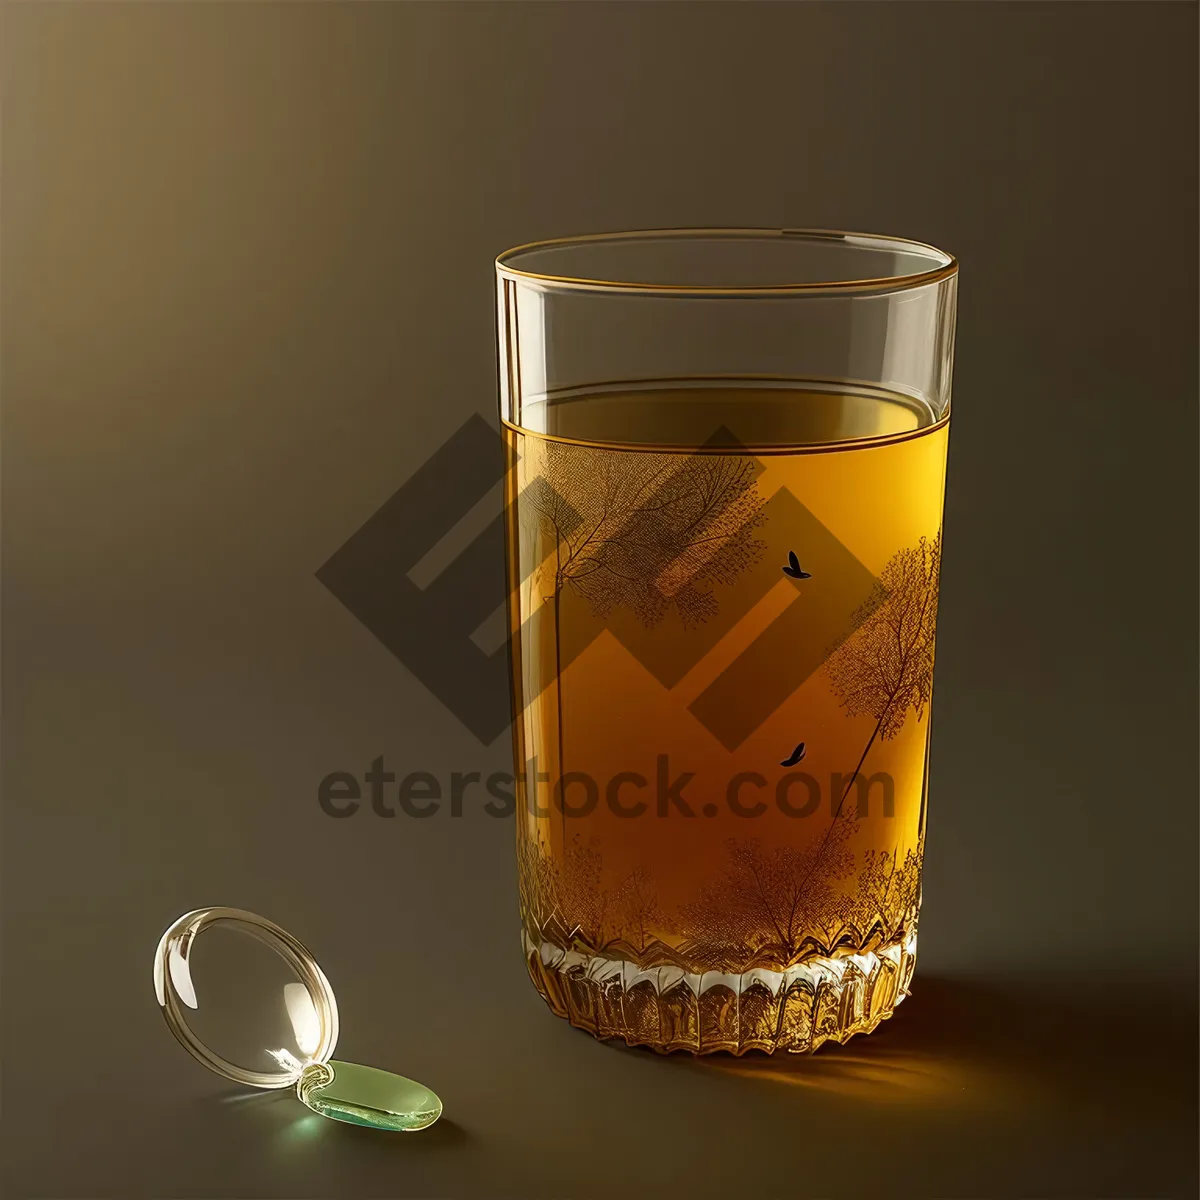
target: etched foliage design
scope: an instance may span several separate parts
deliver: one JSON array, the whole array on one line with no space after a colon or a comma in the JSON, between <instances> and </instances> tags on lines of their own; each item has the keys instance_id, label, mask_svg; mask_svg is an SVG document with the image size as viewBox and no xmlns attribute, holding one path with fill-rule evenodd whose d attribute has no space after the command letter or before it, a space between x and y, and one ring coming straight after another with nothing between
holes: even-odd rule
<instances>
[{"instance_id":1,"label":"etched foliage design","mask_svg":"<svg viewBox=\"0 0 1200 1200\"><path fill-rule=\"evenodd\" d=\"M608 917L609 899L607 891L601 886L603 861L597 838L584 839L578 835L568 840L561 851L551 854L537 835L523 830L518 839L518 867L521 908L531 935L566 947L576 942L593 948L602 944Z\"/></svg>"},{"instance_id":2,"label":"etched foliage design","mask_svg":"<svg viewBox=\"0 0 1200 1200\"><path fill-rule=\"evenodd\" d=\"M848 715L872 717L876 723L855 771L860 771L877 737L888 741L901 731L911 711L920 720L931 698L941 544L940 532L931 540L922 537L916 546L903 549L889 560L875 583L872 593L854 617L853 632L835 646L824 664L832 689Z\"/></svg>"},{"instance_id":3,"label":"etched foliage design","mask_svg":"<svg viewBox=\"0 0 1200 1200\"><path fill-rule=\"evenodd\" d=\"M866 851L856 872L854 853L846 843L856 828L855 822L838 822L832 850L822 847L822 870L812 871L814 850L802 851L786 846L764 847L759 839L729 839L726 874L702 888L700 896L674 916L660 902L651 872L637 864L611 891L601 886L603 862L598 840L571 839L565 859L529 836L519 842L521 899L527 931L532 941L633 962L644 968L672 963L694 972L718 970L738 973L757 967L780 969L814 955L830 954L840 948L859 950L894 939L904 928L919 899L920 851Z\"/></svg>"},{"instance_id":4,"label":"etched foliage design","mask_svg":"<svg viewBox=\"0 0 1200 1200\"><path fill-rule=\"evenodd\" d=\"M639 961L680 961L660 937L676 932L676 924L660 903L652 875L644 864L637 864L611 889L603 886L603 861L598 838L584 839L577 834L567 842L565 853L554 852L536 833L523 829L518 838L518 867L521 907L528 933L533 941Z\"/></svg>"},{"instance_id":5,"label":"etched foliage design","mask_svg":"<svg viewBox=\"0 0 1200 1200\"><path fill-rule=\"evenodd\" d=\"M530 835L521 839L522 902L531 934L558 944L626 958L646 967L671 961L690 970L742 972L758 966L781 969L807 957L889 941L905 930L915 915L920 893L921 839L909 850L868 849L857 856L850 842L861 825L851 793L875 743L896 738L911 715L921 721L931 699L941 533L893 555L877 579L872 594L855 615L851 633L836 644L824 664L830 686L848 716L871 718L871 732L822 835L810 846L766 845L757 837L727 840L725 872L674 913L663 910L650 871L639 865L609 893L604 888L600 843L574 838L555 856ZM576 562L591 552L580 543Z\"/></svg>"},{"instance_id":6,"label":"etched foliage design","mask_svg":"<svg viewBox=\"0 0 1200 1200\"><path fill-rule=\"evenodd\" d=\"M753 534L763 521L763 500L756 486L757 464L750 456L727 453L674 454L620 451L564 442L545 442L540 472L523 493L522 519L538 533L539 550L548 546L549 591L543 597L552 607L558 777L568 774L568 732L564 723L563 666L571 657L564 646L563 595L568 590L585 600L593 616L604 620L619 608L631 612L646 628L657 625L672 611L686 630L704 623L719 611L715 585L732 583L762 556L766 545ZM571 870L567 816L559 819L563 878Z\"/></svg>"},{"instance_id":7,"label":"etched foliage design","mask_svg":"<svg viewBox=\"0 0 1200 1200\"><path fill-rule=\"evenodd\" d=\"M720 880L702 888L699 899L685 908L686 951L693 957L728 970L745 970L758 965L786 966L811 952L827 953L844 944L861 945L875 936L893 936L915 913L919 895L920 845L903 853L867 850L857 868L849 841L858 828L856 805L849 797L876 741L894 739L912 713L920 721L931 699L941 541L940 534L899 551L888 561L852 622L852 632L836 644L824 664L831 687L848 717L870 717L875 722L859 759L836 798L829 824L815 845L801 850L786 845L765 850L757 839L729 840L727 872Z\"/></svg>"},{"instance_id":8,"label":"etched foliage design","mask_svg":"<svg viewBox=\"0 0 1200 1200\"><path fill-rule=\"evenodd\" d=\"M834 833L819 846L802 850L785 844L766 849L758 838L727 840L727 872L715 882L703 886L698 899L684 906L685 954L712 969L742 971L757 965L772 966L797 960L808 949L824 949L830 933L824 927L835 897L834 884L852 875L854 856L847 844L856 824L842 819L834 824Z\"/></svg>"},{"instance_id":9,"label":"etched foliage design","mask_svg":"<svg viewBox=\"0 0 1200 1200\"><path fill-rule=\"evenodd\" d=\"M919 849L908 849L901 858L899 848L889 853L876 850L865 851L854 892L839 899L838 912L844 925L863 931L880 928L885 941L899 932L916 909L919 901L921 856Z\"/></svg>"},{"instance_id":10,"label":"etched foliage design","mask_svg":"<svg viewBox=\"0 0 1200 1200\"><path fill-rule=\"evenodd\" d=\"M630 945L636 953L638 962L642 960L652 945L659 944L658 934L675 932L675 923L661 906L654 881L648 869L639 863L623 880L616 892L614 910L616 935Z\"/></svg>"},{"instance_id":11,"label":"etched foliage design","mask_svg":"<svg viewBox=\"0 0 1200 1200\"><path fill-rule=\"evenodd\" d=\"M762 521L763 502L755 485L755 460L743 455L628 453L566 443L546 443L542 473L527 492L524 510L540 523L553 548L554 598L566 587L586 599L594 615L604 618L619 607L631 610L646 627L654 626L673 610L687 629L702 623L718 611L712 585L730 583L758 560L766 546L752 532Z\"/></svg>"}]
</instances>

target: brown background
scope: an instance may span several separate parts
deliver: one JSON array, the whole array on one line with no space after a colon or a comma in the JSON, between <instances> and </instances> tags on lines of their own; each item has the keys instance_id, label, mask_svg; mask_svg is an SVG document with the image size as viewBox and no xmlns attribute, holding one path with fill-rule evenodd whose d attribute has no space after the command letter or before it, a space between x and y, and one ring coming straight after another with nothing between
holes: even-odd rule
<instances>
[{"instance_id":1,"label":"brown background","mask_svg":"<svg viewBox=\"0 0 1200 1200\"><path fill-rule=\"evenodd\" d=\"M96 4L10 5L5 9L2 203L4 466L3 1160L11 1196L315 1196L719 1194L1191 1195L1195 1193L1196 699L1196 8L1190 4ZM592 230L701 223L872 229L934 241L963 262L921 960L914 997L879 1035L801 1062L698 1063L606 1048L548 1016L527 982L518 951L510 823L485 817L330 821L314 799L321 776L384 756L395 770L507 770L506 740L483 750L318 583L313 572L472 412L494 413L492 256L530 238ZM448 1118L429 1134L396 1140L319 1121L286 1096L240 1098L175 1047L154 1009L149 956L166 923L206 902L258 908L309 942L339 990L343 1056L405 1071L439 1089Z\"/></svg>"}]
</instances>

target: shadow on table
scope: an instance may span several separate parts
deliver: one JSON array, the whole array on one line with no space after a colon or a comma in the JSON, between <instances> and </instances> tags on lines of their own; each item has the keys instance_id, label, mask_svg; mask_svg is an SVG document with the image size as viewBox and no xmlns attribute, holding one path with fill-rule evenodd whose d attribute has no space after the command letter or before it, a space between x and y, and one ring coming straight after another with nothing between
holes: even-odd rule
<instances>
[{"instance_id":1,"label":"shadow on table","mask_svg":"<svg viewBox=\"0 0 1200 1200\"><path fill-rule=\"evenodd\" d=\"M912 995L872 1035L855 1037L843 1046L829 1044L811 1055L714 1055L695 1061L698 1069L763 1079L874 1102L959 1108L973 1106L1002 1109L1046 1105L1141 1107L1146 1113L1168 1111L1176 1121L1197 1111L1197 1003L1195 979L1158 979L1130 970L1086 995L1051 978L1026 987L1009 982L916 975Z\"/></svg>"}]
</instances>

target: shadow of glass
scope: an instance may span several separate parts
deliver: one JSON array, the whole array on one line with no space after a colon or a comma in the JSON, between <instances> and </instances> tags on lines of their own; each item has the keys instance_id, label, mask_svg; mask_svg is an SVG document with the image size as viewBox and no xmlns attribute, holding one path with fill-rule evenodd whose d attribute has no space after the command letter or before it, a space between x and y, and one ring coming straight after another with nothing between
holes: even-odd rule
<instances>
[{"instance_id":1,"label":"shadow of glass","mask_svg":"<svg viewBox=\"0 0 1200 1200\"><path fill-rule=\"evenodd\" d=\"M1084 996L1053 979L1040 979L1034 988L1005 981L917 976L911 996L873 1034L853 1038L843 1046L827 1045L811 1055L712 1056L696 1061L701 1069L772 1081L879 1104L899 1103L928 1107L1012 1109L1066 1104L1172 1114L1175 1120L1197 1111L1197 1013L1195 981L1148 981L1133 973L1128 983Z\"/></svg>"}]
</instances>

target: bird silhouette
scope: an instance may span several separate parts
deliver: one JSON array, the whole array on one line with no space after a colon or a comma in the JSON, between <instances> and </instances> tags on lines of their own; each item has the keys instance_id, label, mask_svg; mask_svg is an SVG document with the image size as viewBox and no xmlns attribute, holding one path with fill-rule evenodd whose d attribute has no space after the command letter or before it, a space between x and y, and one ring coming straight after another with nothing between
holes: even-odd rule
<instances>
[{"instance_id":1,"label":"bird silhouette","mask_svg":"<svg viewBox=\"0 0 1200 1200\"><path fill-rule=\"evenodd\" d=\"M784 574L792 578L799 579L807 579L811 578L811 573L805 572L801 567L795 551L789 551L789 563L782 568Z\"/></svg>"},{"instance_id":2,"label":"bird silhouette","mask_svg":"<svg viewBox=\"0 0 1200 1200\"><path fill-rule=\"evenodd\" d=\"M780 765L784 767L789 767L795 765L805 757L806 749L806 744L802 740L795 748L789 757L781 761Z\"/></svg>"}]
</instances>

